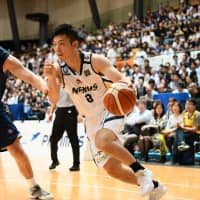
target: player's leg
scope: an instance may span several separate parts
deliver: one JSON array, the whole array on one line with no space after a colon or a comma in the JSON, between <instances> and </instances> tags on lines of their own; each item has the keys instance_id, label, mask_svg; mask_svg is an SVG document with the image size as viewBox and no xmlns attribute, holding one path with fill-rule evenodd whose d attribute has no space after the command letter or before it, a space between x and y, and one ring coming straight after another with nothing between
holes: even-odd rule
<instances>
[{"instance_id":1,"label":"player's leg","mask_svg":"<svg viewBox=\"0 0 200 200\"><path fill-rule=\"evenodd\" d=\"M136 161L136 160L131 153L126 150L114 132L113 132L109 129L104 128L97 131L96 135L95 140L96 147L102 151L110 156L113 160L109 160L104 166L106 171L112 176L120 180L122 180L126 182L138 184L141 186L140 195L144 196L151 193L154 189L158 188L159 184L158 181L156 181L152 180L152 173L148 170L144 168L141 164ZM118 160L117 170L114 170L116 166L111 164L115 160ZM126 164L129 169L122 167L120 163ZM129 175L132 180L128 180L128 175ZM130 172L132 169L132 173Z\"/></svg>"},{"instance_id":2,"label":"player's leg","mask_svg":"<svg viewBox=\"0 0 200 200\"><path fill-rule=\"evenodd\" d=\"M32 198L45 199L52 199L53 197L51 194L41 189L41 188L36 182L33 175L33 171L28 157L24 151L19 141L19 132L15 126L10 119L5 110L5 107L0 102L0 149L1 149L5 147L15 160L19 169L21 173L25 178L30 187L30 197Z\"/></svg>"},{"instance_id":3,"label":"player's leg","mask_svg":"<svg viewBox=\"0 0 200 200\"><path fill-rule=\"evenodd\" d=\"M124 182L132 184L138 184L137 179L135 175L135 174L131 168L124 165L122 165L122 163L120 161L113 158L110 158L103 167L108 174L114 178L115 178Z\"/></svg>"},{"instance_id":4,"label":"player's leg","mask_svg":"<svg viewBox=\"0 0 200 200\"><path fill-rule=\"evenodd\" d=\"M7 145L7 149L12 156L14 158L21 173L25 178L30 186L30 195L29 193L30 198L36 198L45 200L46 199L53 199L53 195L43 190L36 182L33 175L33 172L30 161L27 155L24 151L19 141L19 138L17 138L13 143L8 146Z\"/></svg>"},{"instance_id":5,"label":"player's leg","mask_svg":"<svg viewBox=\"0 0 200 200\"><path fill-rule=\"evenodd\" d=\"M107 154L112 158L119 161L119 163L121 163L128 166L130 170L128 171L132 170L133 174L132 172L131 177L134 173L136 177L137 175L137 183L141 186L141 190L140 192L142 196L148 194L153 190L154 186L154 182L152 182L152 173L148 170L143 167L140 163L138 163L131 153L124 147L114 132L113 132L109 129L104 128L97 131L96 135L95 140L96 147L102 151ZM117 170L113 170L112 175L114 177L118 177L118 179L122 180L126 180L126 177L128 172L125 174L123 174L124 168L119 168L118 170L122 169L122 172L117 172ZM116 166L111 166L111 164L107 165L107 169L110 173L112 172L108 169L112 167L114 168ZM157 186L157 182L155 182L155 186ZM121 177L118 176L121 175Z\"/></svg>"},{"instance_id":6,"label":"player's leg","mask_svg":"<svg viewBox=\"0 0 200 200\"><path fill-rule=\"evenodd\" d=\"M108 154L112 157L120 161L124 164L130 166L131 164L136 162L136 160L133 156L122 144L119 140L115 133L110 130L111 129L104 128L98 130L95 137L95 144L97 148Z\"/></svg>"},{"instance_id":7,"label":"player's leg","mask_svg":"<svg viewBox=\"0 0 200 200\"><path fill-rule=\"evenodd\" d=\"M24 151L19 141L19 138L17 138L12 144L7 147L7 149L12 156L14 158L21 173L26 179L32 179L33 177L33 172L29 159L27 155Z\"/></svg>"},{"instance_id":8,"label":"player's leg","mask_svg":"<svg viewBox=\"0 0 200 200\"><path fill-rule=\"evenodd\" d=\"M106 163L104 166L105 171L112 177L127 183L134 184L138 185L138 178L136 177L134 172L129 167L122 165L123 164L119 161L113 158L110 158ZM166 190L166 189L162 184L158 183L158 187L154 188L149 194L149 200L158 200L165 194ZM148 182L147 183L148 185Z\"/></svg>"}]
</instances>

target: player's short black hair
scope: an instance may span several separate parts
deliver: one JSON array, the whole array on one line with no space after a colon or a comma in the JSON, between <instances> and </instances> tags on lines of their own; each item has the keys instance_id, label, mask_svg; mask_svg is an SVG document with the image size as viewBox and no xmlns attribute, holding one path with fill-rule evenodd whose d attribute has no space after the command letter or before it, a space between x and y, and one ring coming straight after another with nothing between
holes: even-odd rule
<instances>
[{"instance_id":1,"label":"player's short black hair","mask_svg":"<svg viewBox=\"0 0 200 200\"><path fill-rule=\"evenodd\" d=\"M54 37L60 35L67 35L69 37L71 42L75 41L76 40L81 41L84 39L82 38L81 38L77 29L70 24L61 24L57 26L52 34L52 35L51 39L52 37L52 41Z\"/></svg>"}]
</instances>

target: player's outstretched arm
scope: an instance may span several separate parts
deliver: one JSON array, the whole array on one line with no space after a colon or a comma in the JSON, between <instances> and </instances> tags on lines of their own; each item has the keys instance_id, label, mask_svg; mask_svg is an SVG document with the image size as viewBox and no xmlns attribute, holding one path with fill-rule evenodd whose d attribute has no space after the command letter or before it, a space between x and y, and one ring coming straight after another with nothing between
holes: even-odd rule
<instances>
[{"instance_id":1,"label":"player's outstretched arm","mask_svg":"<svg viewBox=\"0 0 200 200\"><path fill-rule=\"evenodd\" d=\"M34 87L40 90L45 94L49 93L48 92L48 87L45 81L39 76L35 74L23 66L21 62L18 59L11 55L9 55L9 56L4 63L3 68L4 71L8 71L12 73L13 75L27 83L31 84Z\"/></svg>"}]
</instances>

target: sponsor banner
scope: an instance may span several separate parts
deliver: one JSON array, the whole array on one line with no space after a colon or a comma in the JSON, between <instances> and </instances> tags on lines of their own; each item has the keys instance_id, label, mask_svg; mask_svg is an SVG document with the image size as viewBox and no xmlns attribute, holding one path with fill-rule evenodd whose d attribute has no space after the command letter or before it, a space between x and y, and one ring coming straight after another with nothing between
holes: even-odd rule
<instances>
[{"instance_id":1,"label":"sponsor banner","mask_svg":"<svg viewBox=\"0 0 200 200\"><path fill-rule=\"evenodd\" d=\"M15 121L14 123L20 132L22 136L21 141L22 144L27 153L34 156L49 156L49 160L50 158L50 144L49 142L52 129L52 124L54 123L49 123L45 121L39 121L31 120L29 121L25 121L23 122L19 121ZM72 159L72 151L70 142L66 132L65 132L63 136L58 143L58 154L59 158L70 160ZM87 140L83 123L78 123L78 135L80 148L81 158L82 158L87 144Z\"/></svg>"}]
</instances>

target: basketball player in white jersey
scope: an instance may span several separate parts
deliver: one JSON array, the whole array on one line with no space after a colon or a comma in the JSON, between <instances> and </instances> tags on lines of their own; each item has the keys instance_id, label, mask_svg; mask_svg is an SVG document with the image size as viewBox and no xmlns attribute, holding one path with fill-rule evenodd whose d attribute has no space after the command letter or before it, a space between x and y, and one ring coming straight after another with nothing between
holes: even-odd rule
<instances>
[{"instance_id":1,"label":"basketball player in white jersey","mask_svg":"<svg viewBox=\"0 0 200 200\"><path fill-rule=\"evenodd\" d=\"M64 87L65 89L70 95L80 114L84 115L86 118L86 129L87 135L90 141L91 151L95 162L98 167L103 167L109 175L120 180L128 183L140 185L140 192L141 196L149 195L149 200L158 200L163 196L167 189L160 182L152 180L152 173L141 165L124 147L121 140L120 133L123 128L124 122L124 116L115 116L104 109L103 100L103 96L106 89L105 84L106 79L115 82L121 80L126 81L122 74L116 69L112 65L108 59L101 55L83 52L78 51L80 40L78 33L74 27L68 24L60 24L55 30L53 34L52 41L53 47L55 52L58 57L58 63L54 63L54 64L46 62L44 68L44 73L48 78L49 91L48 96L52 103L56 103L59 98L60 87ZM60 62L65 63L65 65L61 65Z\"/></svg>"}]
</instances>

